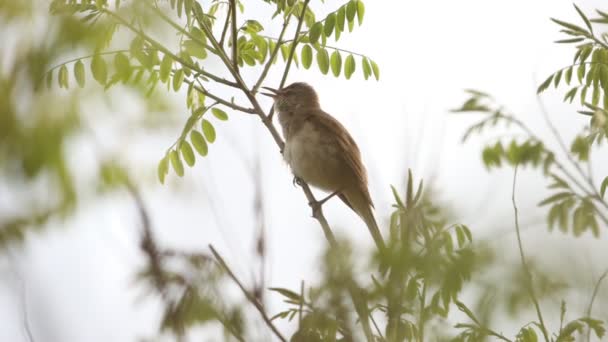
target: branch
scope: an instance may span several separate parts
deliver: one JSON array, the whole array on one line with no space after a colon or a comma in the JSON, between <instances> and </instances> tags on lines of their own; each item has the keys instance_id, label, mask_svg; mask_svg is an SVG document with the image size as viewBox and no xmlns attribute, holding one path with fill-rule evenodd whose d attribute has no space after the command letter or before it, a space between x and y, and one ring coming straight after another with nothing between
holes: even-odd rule
<instances>
[{"instance_id":1,"label":"branch","mask_svg":"<svg viewBox=\"0 0 608 342\"><path fill-rule=\"evenodd\" d=\"M298 23L294 37L294 40L288 57L287 62L279 88L280 90L284 86L292 63L295 50L297 45L299 41L298 37L303 23L307 7L310 0L305 0L303 6L301 14Z\"/></svg>"},{"instance_id":2,"label":"branch","mask_svg":"<svg viewBox=\"0 0 608 342\"><path fill-rule=\"evenodd\" d=\"M174 54L162 45L152 38L126 21L126 20L115 13L106 9L102 9L103 12L111 16L120 23L149 42L151 44L157 49L165 54L171 56L174 60L204 76L217 82L226 85L233 87L238 88L237 84L229 81L205 71L195 65L190 63Z\"/></svg>"},{"instance_id":3,"label":"branch","mask_svg":"<svg viewBox=\"0 0 608 342\"><path fill-rule=\"evenodd\" d=\"M606 270L600 277L597 282L594 288L594 290L589 304L587 310L587 317L591 317L592 307L596 297L599 290L599 288L602 282L607 275L608 277L608 270ZM591 329L589 326L587 333L587 341L589 342L590 340Z\"/></svg>"},{"instance_id":4,"label":"branch","mask_svg":"<svg viewBox=\"0 0 608 342\"><path fill-rule=\"evenodd\" d=\"M545 323L544 322L539 303L537 298L535 294L532 282L532 276L524 255L524 252L521 238L520 231L518 216L518 209L516 204L515 195L516 184L517 176L517 171L518 169L516 164L514 171L513 181L512 188L512 202L514 211L516 232L518 244L519 251L523 269L526 277L526 283L530 297L534 304L537 314L542 332L546 342L550 341Z\"/></svg>"},{"instance_id":5,"label":"branch","mask_svg":"<svg viewBox=\"0 0 608 342\"><path fill-rule=\"evenodd\" d=\"M214 100L223 105L231 108L238 111L249 114L256 114L255 110L251 108L247 108L233 103L223 99L211 93L207 90L201 86L194 85L194 80L183 79L186 84L192 84L194 89L208 97Z\"/></svg>"},{"instance_id":6,"label":"branch","mask_svg":"<svg viewBox=\"0 0 608 342\"><path fill-rule=\"evenodd\" d=\"M302 12L299 19L296 31L294 37L292 46L289 54L284 72L278 90L284 87L290 68L293 58L296 47L299 41L298 37L303 23L305 14L308 4L310 0L305 0L303 7ZM271 121L274 114L274 105L270 110L269 117ZM277 46L278 49L278 43Z\"/></svg>"},{"instance_id":7,"label":"branch","mask_svg":"<svg viewBox=\"0 0 608 342\"><path fill-rule=\"evenodd\" d=\"M233 8L229 6L228 11L224 25L219 43L219 44L222 48L224 44L224 40L227 32L228 26L230 19L230 12L232 9Z\"/></svg>"},{"instance_id":8,"label":"branch","mask_svg":"<svg viewBox=\"0 0 608 342\"><path fill-rule=\"evenodd\" d=\"M290 13L285 20L281 31L277 40L277 44L276 44L274 49L271 53L267 62L258 80L252 90L253 93L257 93L260 87L267 75L271 66L272 66L273 61L277 55L281 45L284 43L282 40L290 21L291 15Z\"/></svg>"},{"instance_id":9,"label":"branch","mask_svg":"<svg viewBox=\"0 0 608 342\"><path fill-rule=\"evenodd\" d=\"M230 0L230 4L231 12L230 10L231 18L232 41L232 55L233 67L236 72L239 73L238 60L238 39L236 25L236 0Z\"/></svg>"},{"instance_id":10,"label":"branch","mask_svg":"<svg viewBox=\"0 0 608 342\"><path fill-rule=\"evenodd\" d=\"M278 330L274 325L266 313L263 307L259 301L246 289L234 274L228 266L224 260L215 249L212 245L208 245L211 251L216 259L218 263L226 272L229 276L238 286L244 294L247 299L253 304L261 315L263 319L266 324L281 341L285 342L287 341Z\"/></svg>"}]
</instances>

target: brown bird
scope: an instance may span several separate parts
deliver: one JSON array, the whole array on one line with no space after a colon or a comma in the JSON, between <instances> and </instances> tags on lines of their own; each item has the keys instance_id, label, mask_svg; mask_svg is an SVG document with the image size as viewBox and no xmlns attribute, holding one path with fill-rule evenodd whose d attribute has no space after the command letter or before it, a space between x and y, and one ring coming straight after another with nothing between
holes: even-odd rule
<instances>
[{"instance_id":1,"label":"brown bird","mask_svg":"<svg viewBox=\"0 0 608 342\"><path fill-rule=\"evenodd\" d=\"M343 125L330 115L321 109L318 97L314 89L306 83L297 82L279 90L263 87L272 92L263 94L274 98L274 104L285 140L283 154L284 158L291 168L295 176L316 187L331 193L326 199L320 201L321 204L334 195L338 195L340 199L363 219L380 251L383 252L386 248L372 210L373 203L368 190L366 170L362 162L360 152L356 143Z\"/></svg>"}]
</instances>

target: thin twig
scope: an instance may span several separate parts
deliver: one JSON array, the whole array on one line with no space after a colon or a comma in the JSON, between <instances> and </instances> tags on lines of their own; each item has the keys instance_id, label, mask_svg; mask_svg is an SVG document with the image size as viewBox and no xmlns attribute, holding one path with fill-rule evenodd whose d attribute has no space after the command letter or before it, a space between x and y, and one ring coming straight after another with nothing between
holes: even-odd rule
<instances>
[{"instance_id":1,"label":"thin twig","mask_svg":"<svg viewBox=\"0 0 608 342\"><path fill-rule=\"evenodd\" d=\"M233 9L230 11L231 19L232 41L232 57L233 67L237 74L239 72L238 61L238 38L236 26L236 0L230 0L230 7Z\"/></svg>"},{"instance_id":2,"label":"thin twig","mask_svg":"<svg viewBox=\"0 0 608 342\"><path fill-rule=\"evenodd\" d=\"M542 332L546 342L550 342L547 329L545 324L543 318L539 303L534 291L532 280L532 275L528 266L524 253L523 246L520 233L519 221L518 216L518 209L516 204L515 195L516 184L518 168L516 164L514 171L513 181L512 188L512 201L514 212L515 225L518 244L519 251L523 269L526 277L526 283L530 297L534 304L539 321Z\"/></svg>"},{"instance_id":3,"label":"thin twig","mask_svg":"<svg viewBox=\"0 0 608 342\"><path fill-rule=\"evenodd\" d=\"M226 18L222 32L219 42L220 45L223 49L224 42L229 24L230 20L230 14L231 16L230 10L231 12L232 8L230 5L228 8L228 11L226 15Z\"/></svg>"},{"instance_id":4,"label":"thin twig","mask_svg":"<svg viewBox=\"0 0 608 342\"><path fill-rule=\"evenodd\" d=\"M277 40L277 44L276 44L274 49L271 53L267 62L258 80L252 89L252 93L257 93L261 85L265 79L274 60L277 55L281 45L284 43L282 40L290 21L291 15L290 13L285 20L281 31Z\"/></svg>"},{"instance_id":5,"label":"thin twig","mask_svg":"<svg viewBox=\"0 0 608 342\"><path fill-rule=\"evenodd\" d=\"M220 255L211 244L208 246L219 264L226 272L229 276L238 286L244 294L248 301L252 303L256 308L261 315L263 319L266 324L281 341L285 342L287 341L272 322L266 313L262 305L256 299L242 284L234 274Z\"/></svg>"},{"instance_id":6,"label":"thin twig","mask_svg":"<svg viewBox=\"0 0 608 342\"><path fill-rule=\"evenodd\" d=\"M587 310L587 317L591 317L592 309L593 304L597 295L600 286L605 277L608 276L608 270L606 270L600 277L597 282L594 288L594 290L589 304ZM591 327L589 327L587 333L587 341L589 342L590 341L591 331Z\"/></svg>"},{"instance_id":7,"label":"thin twig","mask_svg":"<svg viewBox=\"0 0 608 342\"><path fill-rule=\"evenodd\" d=\"M296 47L299 41L298 37L301 30L307 8L310 0L305 0L303 6L301 14L298 23L291 48L284 71L279 88L280 90L284 86L293 60L294 52L295 54Z\"/></svg>"}]
</instances>

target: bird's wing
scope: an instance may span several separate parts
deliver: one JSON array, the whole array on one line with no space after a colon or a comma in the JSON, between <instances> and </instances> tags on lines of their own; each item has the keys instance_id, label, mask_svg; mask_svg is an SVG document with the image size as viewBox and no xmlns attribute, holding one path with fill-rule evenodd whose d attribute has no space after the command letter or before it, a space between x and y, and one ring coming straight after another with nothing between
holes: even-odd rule
<instances>
[{"instance_id":1,"label":"bird's wing","mask_svg":"<svg viewBox=\"0 0 608 342\"><path fill-rule=\"evenodd\" d=\"M373 203L367 187L367 176L365 168L362 163L360 151L356 143L343 125L337 120L325 112L323 115L316 115L314 116L320 124L320 128L329 132L330 133L323 136L331 137L333 143L337 144L340 150L345 152L340 155L350 168L358 181L366 198L373 208ZM347 201L344 202L348 205L351 206ZM352 151L352 153L348 153L348 151Z\"/></svg>"}]
</instances>

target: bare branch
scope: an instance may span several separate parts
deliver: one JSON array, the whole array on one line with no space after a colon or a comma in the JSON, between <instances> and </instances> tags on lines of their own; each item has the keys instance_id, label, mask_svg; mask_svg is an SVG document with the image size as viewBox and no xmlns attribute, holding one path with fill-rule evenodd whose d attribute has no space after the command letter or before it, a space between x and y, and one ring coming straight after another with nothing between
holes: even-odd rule
<instances>
[{"instance_id":1,"label":"bare branch","mask_svg":"<svg viewBox=\"0 0 608 342\"><path fill-rule=\"evenodd\" d=\"M224 260L211 244L208 246L219 264L226 272L229 276L238 286L244 294L248 301L252 303L256 308L261 315L263 319L266 324L281 341L285 342L287 341L278 330L272 322L266 313L264 308L260 302L256 300L256 299L243 285L234 274Z\"/></svg>"},{"instance_id":2,"label":"bare branch","mask_svg":"<svg viewBox=\"0 0 608 342\"><path fill-rule=\"evenodd\" d=\"M523 246L520 233L519 221L518 216L518 209L516 204L515 195L516 184L518 168L516 164L514 171L513 181L512 186L512 203L514 211L515 223L516 232L521 261L523 270L524 270L528 292L534 304L539 321L539 325L541 329L546 342L550 341L547 328L544 322L542 314L539 303L534 290L532 280L532 275L527 263L524 253Z\"/></svg>"},{"instance_id":3,"label":"bare branch","mask_svg":"<svg viewBox=\"0 0 608 342\"><path fill-rule=\"evenodd\" d=\"M301 30L308 4L311 0L305 0L303 6L301 14L298 23L289 55L279 88L282 88L285 84L292 62L296 47L299 42L298 38Z\"/></svg>"},{"instance_id":4,"label":"bare branch","mask_svg":"<svg viewBox=\"0 0 608 342\"><path fill-rule=\"evenodd\" d=\"M231 9L230 13L231 17L232 41L232 55L233 67L236 72L239 73L238 60L238 39L236 25L236 0L230 0L230 5Z\"/></svg>"},{"instance_id":5,"label":"bare branch","mask_svg":"<svg viewBox=\"0 0 608 342\"><path fill-rule=\"evenodd\" d=\"M593 304L597 295L600 286L602 282L608 275L608 270L606 270L600 277L595 285L593 293L589 304L587 310L587 317L591 317L592 310ZM589 327L587 333L587 341L589 342L590 341L591 333L591 327Z\"/></svg>"},{"instance_id":6,"label":"bare branch","mask_svg":"<svg viewBox=\"0 0 608 342\"><path fill-rule=\"evenodd\" d=\"M228 11L227 15L226 13L226 18L222 32L219 43L219 44L223 49L224 42L229 24L230 20L231 10L232 12L232 8L233 7L229 6Z\"/></svg>"},{"instance_id":7,"label":"bare branch","mask_svg":"<svg viewBox=\"0 0 608 342\"><path fill-rule=\"evenodd\" d=\"M267 62L258 80L251 91L256 94L265 79L275 58L276 57L281 46L284 42L282 40L290 21L291 15L290 13L285 20L281 31L277 40L277 44L276 44L274 49L271 53Z\"/></svg>"}]
</instances>

